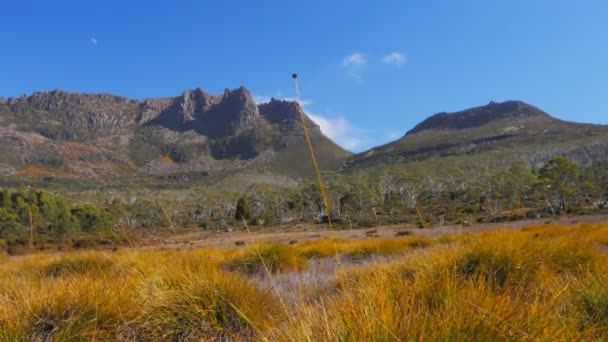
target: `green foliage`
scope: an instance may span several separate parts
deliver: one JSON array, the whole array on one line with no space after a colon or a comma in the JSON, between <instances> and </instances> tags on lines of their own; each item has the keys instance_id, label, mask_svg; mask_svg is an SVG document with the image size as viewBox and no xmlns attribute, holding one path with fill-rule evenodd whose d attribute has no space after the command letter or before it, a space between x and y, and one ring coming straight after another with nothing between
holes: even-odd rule
<instances>
[{"instance_id":1,"label":"green foliage","mask_svg":"<svg viewBox=\"0 0 608 342\"><path fill-rule=\"evenodd\" d=\"M40 189L27 189L22 188L17 190L4 189L0 191L0 238L20 238L29 232L30 223L33 227L35 237L42 235L62 236L82 231L87 232L101 231L109 229L112 215L90 204L74 206L62 197ZM28 227L27 232L24 227Z\"/></svg>"},{"instance_id":2,"label":"green foliage","mask_svg":"<svg viewBox=\"0 0 608 342\"><path fill-rule=\"evenodd\" d=\"M563 157L555 157L538 170L519 160L508 167L497 166L488 160L482 167L458 167L451 164L430 172L414 163L389 165L350 174L327 172L323 174L331 218L336 228L370 228L377 225L400 224L408 228L450 225L468 225L478 222L496 222L543 217L565 213L579 214L600 213L606 208L608 199L608 164L596 164L581 166ZM29 240L30 213L35 236L68 237L61 241L71 241L76 234L108 231L113 227L124 229L142 228L157 229L169 227L195 226L210 229L225 228L227 223L244 220L252 226L260 227L302 222L326 224L323 200L316 182L306 181L288 184L277 182L273 174L258 173L253 180L235 179L232 190L225 190L226 183L212 187L185 189L163 189L152 193L150 189L138 188L121 192L116 190L83 192L75 188L64 194L37 189L0 189L0 205L2 217L0 238L8 236L25 241Z\"/></svg>"},{"instance_id":3,"label":"green foliage","mask_svg":"<svg viewBox=\"0 0 608 342\"><path fill-rule=\"evenodd\" d=\"M15 214L10 212L4 208L0 208L0 237L6 237L10 236L19 235L23 230L23 226L18 222L18 218Z\"/></svg>"},{"instance_id":4,"label":"green foliage","mask_svg":"<svg viewBox=\"0 0 608 342\"><path fill-rule=\"evenodd\" d=\"M539 174L544 182L550 196L553 196L558 207L562 210L566 210L573 206L576 199L575 198L579 190L580 185L579 176L580 171L578 165L573 161L563 157L553 157L545 166L540 169Z\"/></svg>"},{"instance_id":5,"label":"green foliage","mask_svg":"<svg viewBox=\"0 0 608 342\"><path fill-rule=\"evenodd\" d=\"M251 211L250 206L248 200L244 197L242 197L238 199L235 216L235 219L240 220L250 220L251 218Z\"/></svg>"},{"instance_id":6,"label":"green foliage","mask_svg":"<svg viewBox=\"0 0 608 342\"><path fill-rule=\"evenodd\" d=\"M72 210L72 213L81 225L81 229L86 232L102 231L109 228L109 222L99 210L98 208L90 204L84 204L77 207Z\"/></svg>"}]
</instances>

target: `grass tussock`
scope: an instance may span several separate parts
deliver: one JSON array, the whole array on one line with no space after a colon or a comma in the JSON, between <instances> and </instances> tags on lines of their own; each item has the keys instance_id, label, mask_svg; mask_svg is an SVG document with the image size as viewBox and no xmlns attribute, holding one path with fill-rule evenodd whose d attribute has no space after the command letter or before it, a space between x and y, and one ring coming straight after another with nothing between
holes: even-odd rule
<instances>
[{"instance_id":1,"label":"grass tussock","mask_svg":"<svg viewBox=\"0 0 608 342\"><path fill-rule=\"evenodd\" d=\"M44 275L48 276L57 277L91 273L101 274L109 272L116 262L111 258L106 256L106 257L89 253L82 255L76 254L65 257L52 262L44 267L43 271Z\"/></svg>"},{"instance_id":2,"label":"grass tussock","mask_svg":"<svg viewBox=\"0 0 608 342\"><path fill-rule=\"evenodd\" d=\"M295 245L301 254L309 258L316 257L329 257L337 255L344 255L355 260L360 260L368 258L375 255L379 255L383 256L401 253L409 251L413 249L430 247L434 242L426 237L412 236L407 237L393 238L378 238L362 240L351 240L332 238L305 242Z\"/></svg>"},{"instance_id":3,"label":"grass tussock","mask_svg":"<svg viewBox=\"0 0 608 342\"><path fill-rule=\"evenodd\" d=\"M4 260L0 265L0 341L162 341L241 340L313 341L336 340L362 341L393 340L467 341L473 340L603 340L608 338L608 257L603 244L608 239L608 224L581 225L571 227L544 225L524 229L459 235L430 239L413 236L385 239L342 240L326 239L285 245L266 243L239 249L204 249L185 251L134 251L106 254L95 252L60 255L37 255ZM373 255L392 255L363 263L353 262ZM344 257L333 260L336 253Z\"/></svg>"},{"instance_id":4,"label":"grass tussock","mask_svg":"<svg viewBox=\"0 0 608 342\"><path fill-rule=\"evenodd\" d=\"M191 274L187 276L181 276L168 280L156 282L146 295L157 299L143 305L141 314L137 319L139 333L152 340L197 341L211 337L219 339L251 339L273 327L273 320L284 318L286 314L280 304L269 290L261 290L235 274L227 274L214 269L204 274Z\"/></svg>"},{"instance_id":5,"label":"grass tussock","mask_svg":"<svg viewBox=\"0 0 608 342\"><path fill-rule=\"evenodd\" d=\"M266 271L272 273L292 271L297 271L303 269L306 265L307 261L303 256L299 254L297 250L287 245L276 243L263 243L252 246L241 254L236 256L227 263L228 268L232 270L242 271L248 274L262 274Z\"/></svg>"}]
</instances>

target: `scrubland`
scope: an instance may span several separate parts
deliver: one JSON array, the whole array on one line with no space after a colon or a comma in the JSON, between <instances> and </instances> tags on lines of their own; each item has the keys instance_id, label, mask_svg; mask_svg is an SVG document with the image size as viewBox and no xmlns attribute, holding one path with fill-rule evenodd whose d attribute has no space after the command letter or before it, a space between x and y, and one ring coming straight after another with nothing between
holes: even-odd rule
<instances>
[{"instance_id":1,"label":"scrubland","mask_svg":"<svg viewBox=\"0 0 608 342\"><path fill-rule=\"evenodd\" d=\"M0 257L0 341L183 341L216 340L322 341L331 340L359 341L490 340L600 340L608 338L608 223L567 226L545 224L521 229L450 235L428 238L413 236L351 240L332 238L286 244L263 242L242 248L103 252L97 251L57 254L42 254L19 257Z\"/></svg>"}]
</instances>

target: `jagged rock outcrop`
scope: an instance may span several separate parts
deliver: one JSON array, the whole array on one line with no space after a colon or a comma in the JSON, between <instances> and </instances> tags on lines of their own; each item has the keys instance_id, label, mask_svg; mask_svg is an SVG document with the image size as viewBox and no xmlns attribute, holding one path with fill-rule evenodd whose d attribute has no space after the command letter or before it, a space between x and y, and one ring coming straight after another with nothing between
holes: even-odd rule
<instances>
[{"instance_id":1,"label":"jagged rock outcrop","mask_svg":"<svg viewBox=\"0 0 608 342\"><path fill-rule=\"evenodd\" d=\"M17 170L33 163L55 169L65 169L84 174L88 165L97 170L96 164L113 165L110 169L145 170L145 174L161 174L165 172L209 172L233 168L239 165L273 168L273 158L280 156L284 162L289 157L304 159L302 153L287 153L294 146L306 144L301 138L288 138L284 133L301 131L299 120L301 107L294 102L276 101L258 106L248 90L242 87L232 90L226 89L222 95L210 94L199 88L185 91L176 97L146 99L142 101L108 94L88 94L56 90L0 100L0 142L4 141L5 150L0 152L10 162L9 166ZM330 153L320 152L329 165L333 165L348 154L322 134L311 120L307 119L309 126L315 129L318 145L328 145ZM281 163L280 171L290 174L290 163ZM234 164L234 159L252 162ZM155 166L162 165L158 172L153 171ZM161 160L171 160L167 164Z\"/></svg>"},{"instance_id":2,"label":"jagged rock outcrop","mask_svg":"<svg viewBox=\"0 0 608 342\"><path fill-rule=\"evenodd\" d=\"M252 95L243 87L233 90L226 89L220 101L202 113L198 125L197 130L210 137L218 137L235 135L245 130L254 128L259 125L263 124L259 112L258 107Z\"/></svg>"},{"instance_id":3,"label":"jagged rock outcrop","mask_svg":"<svg viewBox=\"0 0 608 342\"><path fill-rule=\"evenodd\" d=\"M267 103L261 104L259 107L260 112L268 122L279 125L280 128L286 133L293 133L298 134L302 133L301 118L302 107L296 102L292 101L279 100L273 98ZM309 129L320 130L318 125L307 116L305 116L305 121Z\"/></svg>"}]
</instances>

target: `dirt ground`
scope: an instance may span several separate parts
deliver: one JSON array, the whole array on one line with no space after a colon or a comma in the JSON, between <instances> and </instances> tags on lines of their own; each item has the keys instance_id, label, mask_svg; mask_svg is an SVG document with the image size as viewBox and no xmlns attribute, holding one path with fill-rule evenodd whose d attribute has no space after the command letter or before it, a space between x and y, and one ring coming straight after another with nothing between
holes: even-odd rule
<instances>
[{"instance_id":1,"label":"dirt ground","mask_svg":"<svg viewBox=\"0 0 608 342\"><path fill-rule=\"evenodd\" d=\"M467 226L454 225L421 229L403 225L381 226L365 229L332 230L322 225L298 224L288 228L284 227L268 228L258 231L256 227L249 227L249 231L245 228L235 229L231 232L199 232L173 236L160 239L148 239L138 246L133 246L140 249L175 248L175 249L209 247L221 248L250 245L257 242L267 241L283 243L291 243L324 238L359 239L373 237L394 237L398 232L407 230L416 236L434 237L447 234L464 233L471 233L503 229L517 229L527 226L551 223L567 225L582 223L608 222L608 214L603 215L595 215L548 218L497 223L480 223Z\"/></svg>"}]
</instances>

